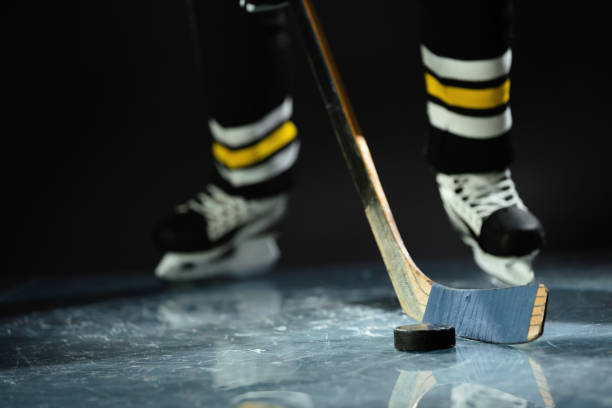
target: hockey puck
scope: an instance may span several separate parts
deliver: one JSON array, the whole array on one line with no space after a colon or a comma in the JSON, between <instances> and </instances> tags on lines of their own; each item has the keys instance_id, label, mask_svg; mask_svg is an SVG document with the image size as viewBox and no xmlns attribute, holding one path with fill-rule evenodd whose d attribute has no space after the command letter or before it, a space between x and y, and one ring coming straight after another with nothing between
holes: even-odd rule
<instances>
[{"instance_id":1,"label":"hockey puck","mask_svg":"<svg viewBox=\"0 0 612 408\"><path fill-rule=\"evenodd\" d=\"M396 327L394 330L394 342L396 350L405 351L426 351L450 348L455 345L455 331L454 327L450 325L430 324L415 324Z\"/></svg>"}]
</instances>

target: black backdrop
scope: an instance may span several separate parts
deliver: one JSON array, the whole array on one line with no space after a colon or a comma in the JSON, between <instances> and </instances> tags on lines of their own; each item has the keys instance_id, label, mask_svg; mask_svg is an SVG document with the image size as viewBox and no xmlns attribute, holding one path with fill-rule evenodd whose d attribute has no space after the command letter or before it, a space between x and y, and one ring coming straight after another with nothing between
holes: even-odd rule
<instances>
[{"instance_id":1,"label":"black backdrop","mask_svg":"<svg viewBox=\"0 0 612 408\"><path fill-rule=\"evenodd\" d=\"M209 164L209 135L206 128L206 93L195 54L188 5L181 1L130 2L111 0L100 2L36 1L2 3L2 32L4 121L3 132L4 217L9 243L4 277L28 276L33 274L150 271L159 258L149 238L151 225L175 205L203 187ZM548 232L548 255L563 252L580 257L593 251L609 253L612 246L612 197L610 151L612 134L609 63L610 39L607 15L598 2L565 3L540 1L518 3L516 19L512 101L518 159L514 167L515 180L527 205L541 218ZM363 2L337 0L317 3L339 64L406 244L416 260L462 256L469 254L452 233L441 208L431 173L422 156L424 120L423 87L418 51L418 31L415 2ZM300 47L296 47L295 118L303 138L303 151L297 166L297 185L281 243L284 265L298 265L374 261L380 259Z\"/></svg>"}]
</instances>

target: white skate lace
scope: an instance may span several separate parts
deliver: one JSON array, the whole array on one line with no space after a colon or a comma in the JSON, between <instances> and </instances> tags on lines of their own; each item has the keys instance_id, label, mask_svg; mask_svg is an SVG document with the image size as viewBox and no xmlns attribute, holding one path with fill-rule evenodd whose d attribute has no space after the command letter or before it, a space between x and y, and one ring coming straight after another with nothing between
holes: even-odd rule
<instances>
[{"instance_id":1,"label":"white skate lace","mask_svg":"<svg viewBox=\"0 0 612 408\"><path fill-rule=\"evenodd\" d=\"M181 212L193 211L203 216L206 220L208 236L212 240L216 240L230 230L248 221L250 217L247 201L243 198L238 196L231 196L215 185L210 184L206 187L206 191L198 193L196 197L178 206L176 211Z\"/></svg>"},{"instance_id":2,"label":"white skate lace","mask_svg":"<svg viewBox=\"0 0 612 408\"><path fill-rule=\"evenodd\" d=\"M452 187L457 195L482 219L486 218L491 214L499 209L516 205L525 209L525 207L517 192L513 181L511 177L510 170L506 169L505 171L480 174L465 174L449 175L453 183Z\"/></svg>"}]
</instances>

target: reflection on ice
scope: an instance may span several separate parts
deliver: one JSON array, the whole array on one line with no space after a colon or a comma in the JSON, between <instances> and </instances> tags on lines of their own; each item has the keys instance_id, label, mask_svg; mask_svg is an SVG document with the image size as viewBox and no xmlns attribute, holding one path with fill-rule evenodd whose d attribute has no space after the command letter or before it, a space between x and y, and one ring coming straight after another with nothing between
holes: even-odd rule
<instances>
[{"instance_id":1,"label":"reflection on ice","mask_svg":"<svg viewBox=\"0 0 612 408\"><path fill-rule=\"evenodd\" d=\"M255 284L238 283L225 286L216 291L205 293L201 291L194 291L171 297L158 306L159 319L169 324L171 328L176 329L194 328L207 326L216 327L258 327L271 321L280 312L282 299L282 295L271 283L263 281Z\"/></svg>"},{"instance_id":2,"label":"reflection on ice","mask_svg":"<svg viewBox=\"0 0 612 408\"><path fill-rule=\"evenodd\" d=\"M279 382L279 379L290 380L297 370L297 364L296 360L283 361L274 353L264 349L243 349L238 344L215 342L214 348L215 363L210 370L212 377L212 385L214 389L233 389L260 384L273 384Z\"/></svg>"},{"instance_id":3,"label":"reflection on ice","mask_svg":"<svg viewBox=\"0 0 612 408\"><path fill-rule=\"evenodd\" d=\"M515 348L469 341L459 341L454 353L421 353L410 361L413 370L401 369L390 399L389 406L395 408L425 406L479 407L519 407L531 405L550 407L555 405L551 395L549 385L540 365L522 351ZM449 364L438 364L445 361Z\"/></svg>"},{"instance_id":4,"label":"reflection on ice","mask_svg":"<svg viewBox=\"0 0 612 408\"><path fill-rule=\"evenodd\" d=\"M289 391L260 391L256 392L248 392L237 396L232 399L232 406L236 408L255 408L259 407L263 408L267 407L298 408L313 408L315 407L310 397L304 393Z\"/></svg>"}]
</instances>

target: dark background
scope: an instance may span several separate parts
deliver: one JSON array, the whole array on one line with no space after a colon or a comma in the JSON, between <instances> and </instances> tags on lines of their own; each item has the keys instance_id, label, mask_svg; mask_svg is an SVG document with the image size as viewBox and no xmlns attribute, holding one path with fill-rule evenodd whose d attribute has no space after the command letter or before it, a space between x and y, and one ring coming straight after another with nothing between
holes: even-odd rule
<instances>
[{"instance_id":1,"label":"dark background","mask_svg":"<svg viewBox=\"0 0 612 408\"><path fill-rule=\"evenodd\" d=\"M196 57L188 5L181 1L124 2L39 1L2 3L3 119L3 165L8 269L5 262L5 278L19 279L34 275L151 271L160 257L150 241L150 227L174 206L203 188L210 163L206 91ZM562 253L579 258L612 251L612 198L610 150L612 134L609 63L610 43L608 15L599 3L538 1L516 4L512 102L518 158L512 171L522 197L547 228L548 247L544 257ZM338 0L317 2L322 19L408 249L416 260L470 256L451 231L439 201L433 175L422 155L425 119L422 75L420 65L416 1L367 2ZM303 149L297 168L297 185L281 243L284 266L377 262L379 255L300 47L295 41L295 120L302 135Z\"/></svg>"}]
</instances>

